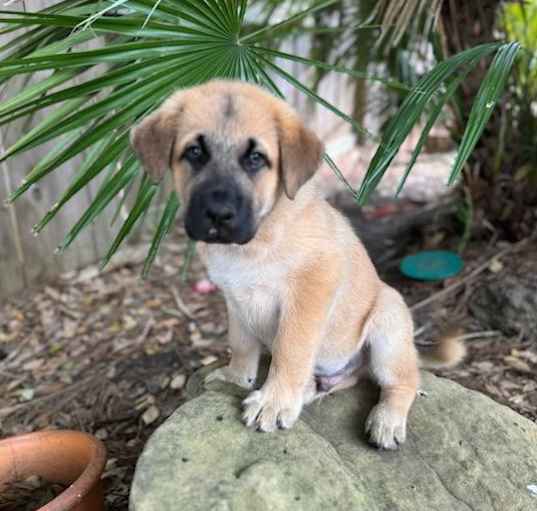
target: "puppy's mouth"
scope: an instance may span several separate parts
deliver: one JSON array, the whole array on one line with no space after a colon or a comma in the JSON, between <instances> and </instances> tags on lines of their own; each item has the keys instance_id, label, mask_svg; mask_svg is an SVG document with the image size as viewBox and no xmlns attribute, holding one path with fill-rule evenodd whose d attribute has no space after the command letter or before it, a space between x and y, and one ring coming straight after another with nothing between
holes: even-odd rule
<instances>
[{"instance_id":1,"label":"puppy's mouth","mask_svg":"<svg viewBox=\"0 0 537 511\"><path fill-rule=\"evenodd\" d=\"M202 231L199 229L194 228L187 222L185 222L185 230L190 238L196 241L202 241L206 243L225 244L236 244L243 245L252 240L255 235L255 232L244 231L240 229L235 231L222 227L210 227L206 230Z\"/></svg>"},{"instance_id":2,"label":"puppy's mouth","mask_svg":"<svg viewBox=\"0 0 537 511\"><path fill-rule=\"evenodd\" d=\"M239 192L238 188L203 187L192 193L184 220L186 233L191 239L208 243L231 244L245 244L252 240L256 232L253 210L250 202Z\"/></svg>"}]
</instances>

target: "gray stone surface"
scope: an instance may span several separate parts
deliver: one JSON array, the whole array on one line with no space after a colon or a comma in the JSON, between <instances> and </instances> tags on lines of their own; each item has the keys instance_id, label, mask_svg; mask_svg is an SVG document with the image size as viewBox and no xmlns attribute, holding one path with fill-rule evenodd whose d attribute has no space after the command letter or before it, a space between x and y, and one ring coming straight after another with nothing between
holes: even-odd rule
<instances>
[{"instance_id":1,"label":"gray stone surface","mask_svg":"<svg viewBox=\"0 0 537 511\"><path fill-rule=\"evenodd\" d=\"M509 335L520 335L537 343L537 275L535 271L536 253L532 257L528 256L528 264L520 264L516 269L511 269L499 278L495 276L481 280L469 303L470 310L485 328L498 329Z\"/></svg>"},{"instance_id":2,"label":"gray stone surface","mask_svg":"<svg viewBox=\"0 0 537 511\"><path fill-rule=\"evenodd\" d=\"M240 421L240 403L242 392L235 387L219 383L211 384L210 390L200 393L200 374L191 380L188 389L194 397L175 412L151 437L138 463L131 493L131 511L213 510L238 511L288 510L441 511L537 511L537 496L532 496L531 485L537 484L537 425L478 393L466 389L455 383L424 373L422 387L428 395L419 397L411 413L408 440L398 452L380 452L367 445L363 432L365 417L377 398L377 391L368 384L341 392L307 407L293 430L271 434L258 433L244 427Z\"/></svg>"}]
</instances>

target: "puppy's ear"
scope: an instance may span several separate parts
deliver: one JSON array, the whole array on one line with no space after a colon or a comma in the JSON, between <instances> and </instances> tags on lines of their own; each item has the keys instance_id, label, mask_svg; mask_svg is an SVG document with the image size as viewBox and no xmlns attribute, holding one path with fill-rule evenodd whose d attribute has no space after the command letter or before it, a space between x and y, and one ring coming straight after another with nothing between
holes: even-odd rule
<instances>
[{"instance_id":1,"label":"puppy's ear","mask_svg":"<svg viewBox=\"0 0 537 511\"><path fill-rule=\"evenodd\" d=\"M174 140L176 136L178 123L179 113L172 114L162 107L145 118L136 126L131 129L130 136L130 142L135 152L142 163L145 171L155 183L163 179L165 173L170 167Z\"/></svg>"},{"instance_id":2,"label":"puppy's ear","mask_svg":"<svg viewBox=\"0 0 537 511\"><path fill-rule=\"evenodd\" d=\"M319 167L324 150L324 145L313 131L307 128L302 122L296 114L286 114L280 119L279 126L280 170L285 193L290 199L294 199L299 189L303 185L312 177Z\"/></svg>"}]
</instances>

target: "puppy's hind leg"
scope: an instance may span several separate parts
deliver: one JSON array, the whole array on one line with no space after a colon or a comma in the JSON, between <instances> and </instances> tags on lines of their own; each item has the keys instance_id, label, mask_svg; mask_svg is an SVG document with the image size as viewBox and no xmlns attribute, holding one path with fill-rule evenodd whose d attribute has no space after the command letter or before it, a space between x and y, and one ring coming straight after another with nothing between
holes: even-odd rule
<instances>
[{"instance_id":1,"label":"puppy's hind leg","mask_svg":"<svg viewBox=\"0 0 537 511\"><path fill-rule=\"evenodd\" d=\"M371 443L382 449L395 449L405 441L407 417L416 395L419 378L417 355L413 340L413 326L410 312L399 293L385 284L379 295L369 328L368 338L370 373L380 386L381 390L379 403L371 410L366 422L366 429Z\"/></svg>"}]
</instances>

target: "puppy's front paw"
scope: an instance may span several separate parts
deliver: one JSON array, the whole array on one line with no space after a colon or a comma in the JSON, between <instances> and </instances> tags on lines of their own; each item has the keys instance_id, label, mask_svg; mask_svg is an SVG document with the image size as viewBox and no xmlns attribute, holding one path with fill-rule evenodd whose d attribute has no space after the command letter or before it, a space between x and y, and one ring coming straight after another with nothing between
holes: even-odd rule
<instances>
[{"instance_id":1,"label":"puppy's front paw","mask_svg":"<svg viewBox=\"0 0 537 511\"><path fill-rule=\"evenodd\" d=\"M206 384L215 381L222 381L235 384L250 391L253 387L255 382L255 377L249 377L248 375L238 374L232 371L229 366L225 367L221 367L214 370L205 377L204 382Z\"/></svg>"},{"instance_id":2,"label":"puppy's front paw","mask_svg":"<svg viewBox=\"0 0 537 511\"><path fill-rule=\"evenodd\" d=\"M379 402L371 411L366 422L365 430L369 435L369 442L381 449L388 449L393 450L398 448L398 446L404 442L406 438L406 417L401 415L397 412L385 404Z\"/></svg>"},{"instance_id":3,"label":"puppy's front paw","mask_svg":"<svg viewBox=\"0 0 537 511\"><path fill-rule=\"evenodd\" d=\"M303 402L302 397L293 397L277 391L276 387L265 385L262 389L252 392L243 402L244 413L243 414L243 420L247 426L254 426L259 430L265 432L273 432L276 428L283 429L289 429L295 423L299 416L302 408Z\"/></svg>"}]
</instances>

